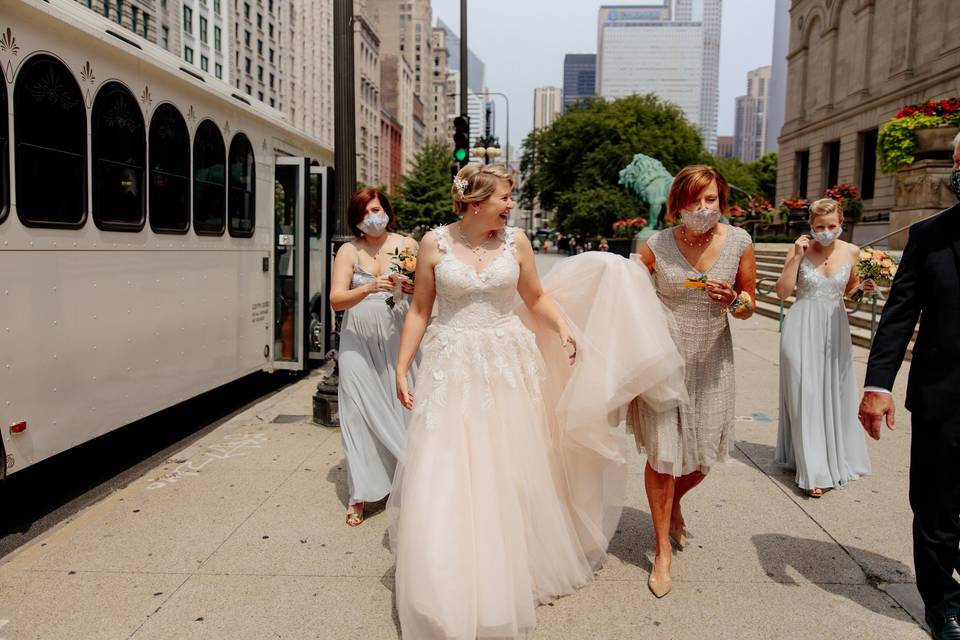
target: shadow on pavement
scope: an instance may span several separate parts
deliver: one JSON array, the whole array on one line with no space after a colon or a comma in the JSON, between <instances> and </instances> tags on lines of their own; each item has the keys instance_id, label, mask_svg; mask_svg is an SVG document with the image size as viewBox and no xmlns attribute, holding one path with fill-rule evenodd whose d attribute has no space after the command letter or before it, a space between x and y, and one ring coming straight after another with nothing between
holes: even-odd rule
<instances>
[{"instance_id":1,"label":"shadow on pavement","mask_svg":"<svg viewBox=\"0 0 960 640\"><path fill-rule=\"evenodd\" d=\"M655 537L650 513L628 506L623 508L623 513L616 532L611 541L608 552L625 563L636 566L648 572L652 570L651 556L655 554Z\"/></svg>"},{"instance_id":2,"label":"shadow on pavement","mask_svg":"<svg viewBox=\"0 0 960 640\"><path fill-rule=\"evenodd\" d=\"M821 561L815 563L811 560L829 557L837 557L837 567L843 563L842 555L851 554L862 571L864 566L883 567L885 571L899 573L909 577L912 573L911 569L900 562L860 548L841 546L831 541L821 541L780 534L759 534L751 537L760 562L768 576L779 584L800 586L787 569L792 570L820 588L832 594L844 597L873 612L899 620L911 620L910 616L877 586L877 578L865 572L865 582L884 595L879 598L872 594L868 595L861 589L856 589L857 583L843 582L840 574L834 579L824 577L824 568Z\"/></svg>"},{"instance_id":3,"label":"shadow on pavement","mask_svg":"<svg viewBox=\"0 0 960 640\"><path fill-rule=\"evenodd\" d=\"M327 481L335 486L335 491L338 499L346 510L349 498L349 483L347 475L347 463L345 459L341 458L338 462L329 468L327 476Z\"/></svg>"}]
</instances>

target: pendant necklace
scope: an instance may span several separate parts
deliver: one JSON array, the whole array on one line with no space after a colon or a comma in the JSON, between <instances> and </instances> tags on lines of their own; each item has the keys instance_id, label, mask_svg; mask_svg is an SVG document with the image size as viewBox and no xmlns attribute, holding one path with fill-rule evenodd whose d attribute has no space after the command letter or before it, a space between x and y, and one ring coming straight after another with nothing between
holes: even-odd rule
<instances>
[{"instance_id":1,"label":"pendant necklace","mask_svg":"<svg viewBox=\"0 0 960 640\"><path fill-rule=\"evenodd\" d=\"M692 241L688 239L685 231L685 227L680 227L680 233L682 238L687 245L693 247L703 247L711 241L715 231L715 226L708 234L704 234L704 238L701 242L697 243Z\"/></svg>"},{"instance_id":2,"label":"pendant necklace","mask_svg":"<svg viewBox=\"0 0 960 640\"><path fill-rule=\"evenodd\" d=\"M462 222L457 228L459 238L462 243L477 257L479 262L483 262L485 256L487 251L482 245L488 241L490 237L489 235L481 241L481 243L474 245L470 243L463 232Z\"/></svg>"}]
</instances>

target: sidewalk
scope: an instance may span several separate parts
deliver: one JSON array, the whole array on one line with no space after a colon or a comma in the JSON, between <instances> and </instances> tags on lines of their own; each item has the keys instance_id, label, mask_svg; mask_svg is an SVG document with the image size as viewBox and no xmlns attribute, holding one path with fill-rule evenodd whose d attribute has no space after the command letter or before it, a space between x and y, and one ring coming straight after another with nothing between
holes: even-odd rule
<instances>
[{"instance_id":1,"label":"sidewalk","mask_svg":"<svg viewBox=\"0 0 960 640\"><path fill-rule=\"evenodd\" d=\"M309 423L315 379L305 379L234 418L142 478L0 560L0 638L84 639L260 638L391 639L399 635L392 594L393 560L387 547L385 514L377 513L355 530L344 525L346 485L338 431ZM674 592L658 602L646 588L654 538L642 484L643 460L635 455L623 519L607 563L593 584L538 611L537 639L689 638L772 639L922 639L928 637L908 611L920 618L919 599L913 586L907 484L909 421L903 407L905 368L894 391L898 402L898 429L869 444L875 474L813 501L794 487L791 475L772 466L778 404L777 323L763 317L735 323L738 440L732 461L718 468L684 503L691 544L674 558ZM862 380L866 351L856 348L857 372Z\"/></svg>"}]
</instances>

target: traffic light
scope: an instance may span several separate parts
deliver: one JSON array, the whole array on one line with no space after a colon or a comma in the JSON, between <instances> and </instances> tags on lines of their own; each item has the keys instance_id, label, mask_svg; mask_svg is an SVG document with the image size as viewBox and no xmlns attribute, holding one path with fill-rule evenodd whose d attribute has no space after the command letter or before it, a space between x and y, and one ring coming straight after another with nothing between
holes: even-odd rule
<instances>
[{"instance_id":1,"label":"traffic light","mask_svg":"<svg viewBox=\"0 0 960 640\"><path fill-rule=\"evenodd\" d=\"M454 127L453 144L454 142L454 158L462 169L468 162L470 153L469 148L469 116L461 115L455 118L453 123Z\"/></svg>"}]
</instances>

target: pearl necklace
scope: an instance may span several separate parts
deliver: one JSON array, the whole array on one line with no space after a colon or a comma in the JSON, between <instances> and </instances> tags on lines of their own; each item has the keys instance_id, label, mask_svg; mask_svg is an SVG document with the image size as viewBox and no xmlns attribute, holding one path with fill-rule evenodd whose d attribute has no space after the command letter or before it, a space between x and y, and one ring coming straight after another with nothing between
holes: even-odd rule
<instances>
[{"instance_id":1,"label":"pearl necklace","mask_svg":"<svg viewBox=\"0 0 960 640\"><path fill-rule=\"evenodd\" d=\"M457 226L457 230L460 241L476 256L479 262L483 262L483 261L488 249L482 246L487 243L493 236L494 232L490 232L479 244L475 245L469 242L464 233L462 223Z\"/></svg>"},{"instance_id":2,"label":"pearl necklace","mask_svg":"<svg viewBox=\"0 0 960 640\"><path fill-rule=\"evenodd\" d=\"M698 243L690 241L687 237L685 229L687 228L684 226L680 228L680 234L685 244L692 247L703 247L711 241L715 232L716 227L711 229L708 234L704 234L703 238L706 238Z\"/></svg>"}]
</instances>

